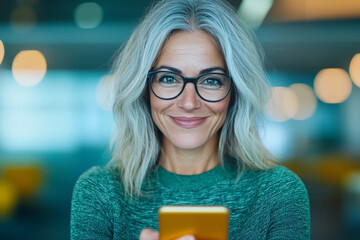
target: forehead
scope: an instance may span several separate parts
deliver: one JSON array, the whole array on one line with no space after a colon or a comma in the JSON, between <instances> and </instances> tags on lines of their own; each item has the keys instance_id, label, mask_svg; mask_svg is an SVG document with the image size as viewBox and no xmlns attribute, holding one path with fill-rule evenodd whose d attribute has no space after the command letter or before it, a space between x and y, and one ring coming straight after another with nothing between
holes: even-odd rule
<instances>
[{"instance_id":1,"label":"forehead","mask_svg":"<svg viewBox=\"0 0 360 240\"><path fill-rule=\"evenodd\" d=\"M206 51L206 50L219 51L218 47L213 38L209 34L202 30L197 30L193 32L179 31L172 34L166 42L163 47L161 53L167 50L180 51L188 51L188 53L191 53L191 50L199 50L195 53L202 53Z\"/></svg>"},{"instance_id":2,"label":"forehead","mask_svg":"<svg viewBox=\"0 0 360 240\"><path fill-rule=\"evenodd\" d=\"M182 65L187 63L187 65L196 63L198 65L206 65L225 67L225 64L222 52L219 49L213 38L209 34L201 30L197 30L193 32L178 31L172 34L162 48L157 60L157 66L165 63L169 64Z\"/></svg>"}]
</instances>

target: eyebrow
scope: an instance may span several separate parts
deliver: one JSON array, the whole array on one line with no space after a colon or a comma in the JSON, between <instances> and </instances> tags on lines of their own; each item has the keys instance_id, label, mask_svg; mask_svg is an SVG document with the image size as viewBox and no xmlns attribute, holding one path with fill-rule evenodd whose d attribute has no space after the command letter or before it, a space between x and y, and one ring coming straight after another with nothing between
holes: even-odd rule
<instances>
[{"instance_id":1,"label":"eyebrow","mask_svg":"<svg viewBox=\"0 0 360 240\"><path fill-rule=\"evenodd\" d=\"M156 71L160 69L167 69L171 71L175 72L179 74L182 74L182 71L176 68L165 65L161 65L161 66L155 69L154 71Z\"/></svg>"},{"instance_id":2,"label":"eyebrow","mask_svg":"<svg viewBox=\"0 0 360 240\"><path fill-rule=\"evenodd\" d=\"M224 68L220 67L209 67L211 68L206 68L201 70L199 73L199 74L203 74L211 72L218 70L220 70L224 72L225 74L226 72L226 70ZM161 66L154 70L155 71L159 70L160 69L167 69L171 71L175 72L179 74L182 74L182 71L179 69L165 65L161 65Z\"/></svg>"},{"instance_id":3,"label":"eyebrow","mask_svg":"<svg viewBox=\"0 0 360 240\"><path fill-rule=\"evenodd\" d=\"M220 70L224 72L225 74L226 70L224 68L218 67L211 67L209 68L208 68L201 70L199 74L202 74L212 72L218 70Z\"/></svg>"}]
</instances>

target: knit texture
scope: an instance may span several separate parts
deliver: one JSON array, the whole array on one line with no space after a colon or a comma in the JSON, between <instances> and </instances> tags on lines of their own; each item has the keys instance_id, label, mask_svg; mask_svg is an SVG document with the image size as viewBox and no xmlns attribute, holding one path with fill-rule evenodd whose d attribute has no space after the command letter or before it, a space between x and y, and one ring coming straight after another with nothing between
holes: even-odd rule
<instances>
[{"instance_id":1,"label":"knit texture","mask_svg":"<svg viewBox=\"0 0 360 240\"><path fill-rule=\"evenodd\" d=\"M277 167L268 171L258 170L246 170L238 182L235 182L235 173L234 166L226 162L224 169L220 165L209 171L196 175L180 175L169 172L159 166L144 183L143 190L146 196L135 199L130 199L124 196L119 175L116 170L110 167L94 167L87 171L78 179L73 192L71 215L71 239L84 239L88 240L97 239L138 239L142 229L147 228L158 229L158 221L157 210L164 205L223 205L230 208L229 239L310 239L310 216L308 195L305 186L295 174L284 167Z\"/></svg>"}]
</instances>

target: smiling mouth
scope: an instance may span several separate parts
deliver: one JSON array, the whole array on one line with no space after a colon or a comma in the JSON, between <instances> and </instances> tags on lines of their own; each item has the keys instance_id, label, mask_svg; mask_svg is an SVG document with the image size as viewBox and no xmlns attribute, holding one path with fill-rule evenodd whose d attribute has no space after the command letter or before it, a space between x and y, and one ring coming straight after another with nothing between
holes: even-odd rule
<instances>
[{"instance_id":1,"label":"smiling mouth","mask_svg":"<svg viewBox=\"0 0 360 240\"><path fill-rule=\"evenodd\" d=\"M175 124L183 128L194 128L199 126L205 122L206 118L207 117L194 117L190 118L184 117L171 117Z\"/></svg>"}]
</instances>

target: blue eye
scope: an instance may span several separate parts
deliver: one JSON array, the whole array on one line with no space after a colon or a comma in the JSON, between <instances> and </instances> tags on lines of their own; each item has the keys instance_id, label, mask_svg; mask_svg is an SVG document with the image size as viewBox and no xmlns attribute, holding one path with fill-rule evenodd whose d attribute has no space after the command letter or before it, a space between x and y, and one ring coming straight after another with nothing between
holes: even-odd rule
<instances>
[{"instance_id":1,"label":"blue eye","mask_svg":"<svg viewBox=\"0 0 360 240\"><path fill-rule=\"evenodd\" d=\"M175 77L171 76L163 75L164 76L160 76L157 80L157 82L161 83L159 84L169 85L177 83L177 79Z\"/></svg>"},{"instance_id":2,"label":"blue eye","mask_svg":"<svg viewBox=\"0 0 360 240\"><path fill-rule=\"evenodd\" d=\"M215 77L209 77L205 79L199 83L202 87L211 88L220 88L224 85L222 80Z\"/></svg>"},{"instance_id":3,"label":"blue eye","mask_svg":"<svg viewBox=\"0 0 360 240\"><path fill-rule=\"evenodd\" d=\"M157 72L153 77L153 84L155 84L164 87L177 87L183 83L182 78L179 76L178 75L167 72Z\"/></svg>"}]
</instances>

